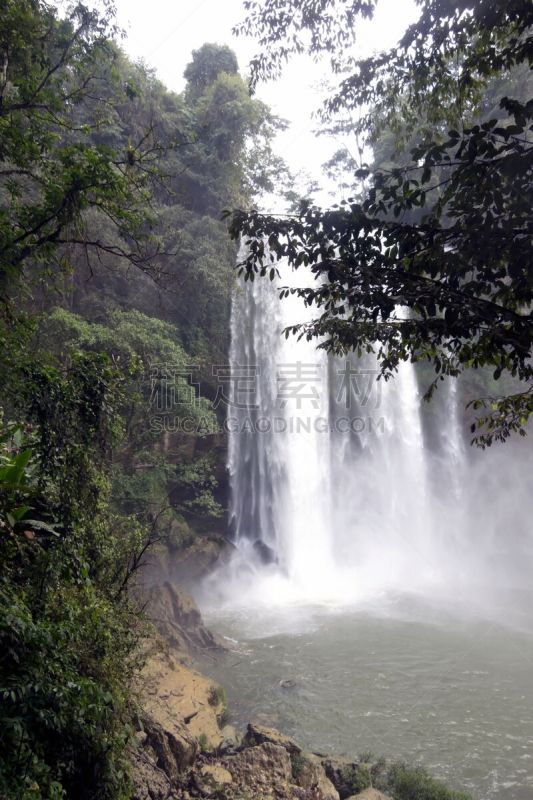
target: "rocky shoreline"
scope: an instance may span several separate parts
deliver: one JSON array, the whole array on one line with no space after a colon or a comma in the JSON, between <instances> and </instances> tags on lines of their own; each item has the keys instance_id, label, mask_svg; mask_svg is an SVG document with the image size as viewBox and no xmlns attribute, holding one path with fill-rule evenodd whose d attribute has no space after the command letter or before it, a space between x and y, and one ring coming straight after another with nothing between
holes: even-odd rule
<instances>
[{"instance_id":1,"label":"rocky shoreline","mask_svg":"<svg viewBox=\"0 0 533 800\"><path fill-rule=\"evenodd\" d=\"M135 741L130 750L135 788L135 800L188 800L192 798L218 798L222 800L343 800L357 797L361 800L387 800L387 796L376 790L367 788L361 793L354 794L355 778L361 770L361 763L328 758L304 751L295 741L275 730L252 722L242 738L227 721L228 714L224 689L194 669L191 662L195 652L222 648L224 644L206 629L194 601L175 584L167 581L147 591L147 612L157 631L147 644L146 663L140 678L138 693L141 707ZM371 764L363 767L370 775Z\"/></svg>"},{"instance_id":2,"label":"rocky shoreline","mask_svg":"<svg viewBox=\"0 0 533 800\"><path fill-rule=\"evenodd\" d=\"M365 754L354 760L305 751L292 739L257 719L249 723L243 735L230 725L225 691L220 685L195 669L195 659L227 649L224 642L206 628L194 600L183 590L184 582L178 574L184 558L184 573L190 575L193 567L201 574L206 572L224 549L217 541L215 546L208 542L210 549L193 548L178 559L163 559L157 562L150 581L141 588L141 600L154 629L145 644L145 663L137 688L139 707L135 740L129 749L134 785L134 800L191 800L196 797L217 800L378 800L472 800L466 793L450 791L420 768L411 769L400 763L387 764L384 759Z\"/></svg>"}]
</instances>

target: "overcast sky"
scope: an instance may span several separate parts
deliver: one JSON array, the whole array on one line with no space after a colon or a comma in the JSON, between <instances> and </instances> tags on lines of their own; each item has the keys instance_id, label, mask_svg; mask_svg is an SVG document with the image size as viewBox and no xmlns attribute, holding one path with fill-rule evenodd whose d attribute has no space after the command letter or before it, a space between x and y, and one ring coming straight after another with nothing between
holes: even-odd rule
<instances>
[{"instance_id":1,"label":"overcast sky","mask_svg":"<svg viewBox=\"0 0 533 800\"><path fill-rule=\"evenodd\" d=\"M142 58L147 64L155 69L158 76L169 88L179 91L184 87L183 70L191 58L192 51L206 42L214 42L231 46L237 54L242 72L246 71L248 61L255 52L254 41L232 36L232 27L244 18L243 0L124 0L117 0L119 22L126 32L125 50L135 58ZM287 68L280 83L259 85L257 95L271 106L278 115L290 121L290 129L280 137L277 148L293 170L306 170L315 178L320 175L320 166L337 148L336 144L314 136L312 132L314 125L311 116L320 101L314 87L324 75L325 66L314 65L307 59L300 59ZM357 51L365 54L392 45L415 15L414 0L381 0L373 23L363 25L358 37Z\"/></svg>"}]
</instances>

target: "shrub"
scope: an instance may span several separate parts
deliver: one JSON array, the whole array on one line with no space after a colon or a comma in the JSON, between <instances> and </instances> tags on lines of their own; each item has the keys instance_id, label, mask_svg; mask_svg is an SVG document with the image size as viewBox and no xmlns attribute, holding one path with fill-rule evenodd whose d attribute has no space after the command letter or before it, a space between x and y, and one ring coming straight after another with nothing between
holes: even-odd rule
<instances>
[{"instance_id":1,"label":"shrub","mask_svg":"<svg viewBox=\"0 0 533 800\"><path fill-rule=\"evenodd\" d=\"M129 696L126 688L134 641L113 607L101 599L90 584L59 593L55 600L47 601L40 611L32 610L22 592L18 593L3 580L0 591L0 796L17 800L51 800L66 797L82 800L120 800L129 796L130 785L124 751L129 735Z\"/></svg>"},{"instance_id":2,"label":"shrub","mask_svg":"<svg viewBox=\"0 0 533 800\"><path fill-rule=\"evenodd\" d=\"M440 782L434 779L422 768L409 768L403 763L391 765L388 776L388 789L392 794L394 800L471 800L470 796L466 793L450 790Z\"/></svg>"}]
</instances>

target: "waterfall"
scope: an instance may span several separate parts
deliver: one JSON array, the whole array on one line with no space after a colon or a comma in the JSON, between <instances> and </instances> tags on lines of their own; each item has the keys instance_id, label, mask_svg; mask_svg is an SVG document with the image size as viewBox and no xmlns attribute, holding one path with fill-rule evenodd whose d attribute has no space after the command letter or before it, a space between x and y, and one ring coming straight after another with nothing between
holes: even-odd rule
<instances>
[{"instance_id":1,"label":"waterfall","mask_svg":"<svg viewBox=\"0 0 533 800\"><path fill-rule=\"evenodd\" d=\"M502 555L501 529L511 517L522 538L525 564L531 564L533 555L523 507L530 502L527 483L515 481L530 453L516 450L511 465L502 451L470 455L463 439L456 383L450 379L423 415L418 373L413 363L402 362L394 379L380 380L374 355L331 357L315 342L280 335L285 326L304 321L312 314L294 294L280 302L277 283L261 278L238 287L233 300L231 360L233 395L228 412L231 529L236 552L229 565L212 580L226 597L241 597L267 605L292 602L350 604L381 593L409 592L437 597L442 592L458 601L468 594L470 604L477 601L481 578L488 587L495 578L514 582L520 569L520 555ZM307 276L280 264L281 285L298 286ZM505 513L497 510L497 488L503 470L510 488L506 496Z\"/></svg>"},{"instance_id":2,"label":"waterfall","mask_svg":"<svg viewBox=\"0 0 533 800\"><path fill-rule=\"evenodd\" d=\"M280 305L274 289L266 280L258 280L238 288L233 299L230 360L232 379L231 402L228 409L229 451L228 464L230 484L230 525L236 545L244 556L243 561L254 564L282 559L284 538L281 528L283 498L286 475L284 460L286 450L283 431L261 425L261 420L272 421L276 398L275 373L281 335Z\"/></svg>"},{"instance_id":3,"label":"waterfall","mask_svg":"<svg viewBox=\"0 0 533 800\"><path fill-rule=\"evenodd\" d=\"M425 453L419 413L420 400L413 365L402 363L396 381L379 381L375 356L331 358L311 340L280 336L285 326L310 319L311 312L295 294L280 302L276 283L260 279L238 288L233 301L231 361L234 396L228 412L231 528L238 555L233 559L233 578L252 573L254 586L269 595L265 580L275 587L276 596L332 600L351 597L377 583L401 585L414 559L420 561L419 575L427 570L426 544L429 534ZM301 272L282 276L283 285L297 285Z\"/></svg>"},{"instance_id":4,"label":"waterfall","mask_svg":"<svg viewBox=\"0 0 533 800\"><path fill-rule=\"evenodd\" d=\"M330 533L329 449L330 441L326 428L329 423L327 370L328 360L325 353L317 350L314 343L281 336L282 329L296 319L303 321L301 301L296 298L280 303L276 284L265 280L257 280L236 291L232 311L232 341L230 358L233 381L233 398L228 410L229 445L230 509L231 529L238 552L233 564L234 573L283 575L288 585L315 590L333 566Z\"/></svg>"}]
</instances>

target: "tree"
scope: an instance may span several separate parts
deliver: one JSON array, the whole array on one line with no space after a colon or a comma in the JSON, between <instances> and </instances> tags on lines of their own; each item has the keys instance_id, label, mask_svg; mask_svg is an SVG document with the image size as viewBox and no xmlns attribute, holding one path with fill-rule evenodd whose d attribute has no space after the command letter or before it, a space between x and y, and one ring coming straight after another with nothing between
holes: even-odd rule
<instances>
[{"instance_id":1,"label":"tree","mask_svg":"<svg viewBox=\"0 0 533 800\"><path fill-rule=\"evenodd\" d=\"M54 275L67 267L74 246L82 247L88 259L90 253L109 253L147 270L158 246L150 237L149 180L161 148L149 127L116 151L103 134L116 123L116 106L134 97L134 88L122 82L116 67L120 52L110 38L116 31L107 4L102 15L80 3L73 5L67 17L61 18L52 6L41 0L6 0L0 19L0 234L0 271L4 303L9 283L25 274L51 270ZM97 216L104 228L111 225L112 236L88 235L89 216Z\"/></svg>"},{"instance_id":2,"label":"tree","mask_svg":"<svg viewBox=\"0 0 533 800\"><path fill-rule=\"evenodd\" d=\"M374 0L287 0L245 3L250 15L240 31L258 34L263 53L252 62L253 80L274 75L291 52L329 53L335 70L351 64L351 71L324 105L324 120L360 109L355 131L372 144L387 126L401 142L419 131L409 157L391 169L362 166L355 174L363 184L363 198L352 198L329 210L304 205L296 216L278 217L236 210L231 221L231 234L249 239L249 254L241 269L247 279L276 273L276 260L284 257L292 268L307 267L315 278L314 286L281 290L282 297L292 291L321 312L311 323L292 327L294 333L319 340L319 346L334 351L376 351L383 377L391 377L401 360L430 361L438 374L425 395L430 398L440 380L471 368L491 367L497 380L506 373L520 382L512 392L476 400L473 407L484 409L473 425L474 442L484 447L517 431L523 434L533 407L533 369L530 358L533 339L532 235L533 109L529 64L533 61L533 7L523 0L509 2L420 0L420 18L391 50L363 60L349 58L345 49L354 36L356 16L372 16ZM521 70L521 92L491 99L498 112L480 124L475 122L484 88L491 78L506 80L509 70Z\"/></svg>"},{"instance_id":3,"label":"tree","mask_svg":"<svg viewBox=\"0 0 533 800\"><path fill-rule=\"evenodd\" d=\"M228 46L206 43L198 50L192 52L192 60L187 66L184 72L184 76L187 81L189 94L195 97L200 96L218 77L222 73L229 75L237 75L239 69L236 55Z\"/></svg>"}]
</instances>

